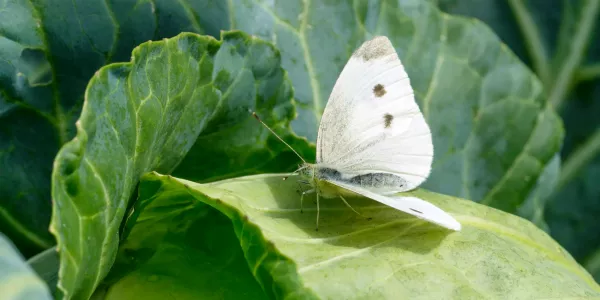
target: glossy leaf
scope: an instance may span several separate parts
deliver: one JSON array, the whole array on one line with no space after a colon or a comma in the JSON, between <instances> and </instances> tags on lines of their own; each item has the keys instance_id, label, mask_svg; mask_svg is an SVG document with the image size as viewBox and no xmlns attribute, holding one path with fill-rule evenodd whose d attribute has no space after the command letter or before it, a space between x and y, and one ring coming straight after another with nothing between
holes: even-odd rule
<instances>
[{"instance_id":1,"label":"glossy leaf","mask_svg":"<svg viewBox=\"0 0 600 300\"><path fill-rule=\"evenodd\" d=\"M4 234L0 233L0 294L1 298L7 300L52 299L50 292L44 283L27 264L12 242L6 238Z\"/></svg>"},{"instance_id":2,"label":"glossy leaf","mask_svg":"<svg viewBox=\"0 0 600 300\"><path fill-rule=\"evenodd\" d=\"M143 211L128 219L127 227L132 229L131 237L141 234L162 215L169 226L158 232L165 237L180 230L185 232L185 245L196 244L195 237L206 235L204 227L212 223L202 221L203 217L194 217L194 208L206 203L228 217L247 261L247 266L270 298L373 299L405 298L410 299L464 299L499 298L503 299L592 298L600 296L600 288L589 274L565 251L545 233L526 220L473 202L421 190L408 193L428 200L449 212L464 226L460 232L452 232L364 198L349 198L350 204L365 216L360 217L345 206L339 198L321 201L320 231L315 231L316 207L312 196L305 201L304 213L300 213L300 205L295 176L283 182L281 174L247 176L206 184L200 184L154 173L145 176L140 186L140 202L135 206ZM122 290L131 277L137 277L136 284L143 284L145 278L164 278L175 281L173 274L178 265L170 266L170 261L158 262L166 249L160 244L162 238L139 240L123 246L120 257L135 263L116 263L135 269L134 274L148 270L147 265L160 264L151 274L129 275L115 285ZM218 246L228 250L235 244L226 239ZM197 268L197 273L212 273L211 269ZM151 287L152 282L135 288ZM236 288L231 284L224 287Z\"/></svg>"},{"instance_id":3,"label":"glossy leaf","mask_svg":"<svg viewBox=\"0 0 600 300\"><path fill-rule=\"evenodd\" d=\"M66 117L57 105L58 99L52 97L54 87L52 70L44 52L45 46L44 36L36 27L35 9L24 1L0 1L0 168L0 230L9 236L27 256L49 247L53 244L53 239L47 229L50 217L50 175L52 168L52 161L64 137L60 133Z\"/></svg>"},{"instance_id":4,"label":"glossy leaf","mask_svg":"<svg viewBox=\"0 0 600 300\"><path fill-rule=\"evenodd\" d=\"M210 37L186 34L162 41L145 43L134 50L131 63L112 64L99 70L92 79L86 91L86 100L78 125L78 135L63 147L56 158L53 174L53 198L55 202L51 230L56 235L60 257L59 287L67 298L88 298L111 267L115 257L119 240L118 230L134 188L143 173L152 170L170 172L180 163L191 148L191 155L222 151L219 156L203 157L208 164L219 165L221 169L206 171L214 176L246 170L257 172L269 170L270 165L259 164L272 160L280 163L285 162L284 146L251 117L249 110L255 110L276 129L283 131L294 114L291 87L279 62L279 54L271 45L239 32L224 33L222 43ZM294 144L302 144L303 140L288 134L283 136ZM193 161L199 165L204 161Z\"/></svg>"},{"instance_id":5,"label":"glossy leaf","mask_svg":"<svg viewBox=\"0 0 600 300\"><path fill-rule=\"evenodd\" d=\"M51 199L50 186L53 161L59 149L75 135L75 123L81 111L86 85L97 70L104 65L113 61L129 61L133 47L150 39L159 39L166 36L157 35L156 8L152 1L102 1L40 0L22 1L2 0L0 6L0 108L0 169L11 171L0 175L0 193L3 197L0 202L0 228L12 237L18 246L30 256L56 243L48 230L51 212Z\"/></svg>"},{"instance_id":6,"label":"glossy leaf","mask_svg":"<svg viewBox=\"0 0 600 300\"><path fill-rule=\"evenodd\" d=\"M54 242L46 230L49 218L51 161L60 147L73 137L87 82L101 65L116 61L128 61L132 47L146 40L173 36L183 31L206 33L218 37L221 30L235 28L274 42L282 52L282 65L288 72L293 83L299 116L293 123L294 131L314 142L318 122L333 84L352 51L364 40L376 34L388 35L398 50L417 92L417 99L427 111L427 117L432 124L436 154L434 173L427 187L433 190L479 201L514 212L533 190L535 181L558 148L561 138L558 121L553 113L542 110L538 83L498 41L490 31L480 24L439 13L429 2L419 0L349 1L220 1L169 1L34 0L30 1L12 1L0 13L0 30L7 35L1 39L0 68L0 121L5 129L0 134L1 163L14 172L9 177L0 177L0 192L7 197L0 204L0 224L32 248L44 249ZM224 178L217 174L207 174L197 161L212 162L192 152L176 175L203 180ZM286 161L270 162L269 168L289 168L290 164ZM516 110L521 111L517 123L503 122ZM538 134L544 130L554 133L546 138ZM508 192L512 200L499 203ZM521 134L512 134L518 124ZM238 160L247 160L243 151ZM256 171L246 170L238 175Z\"/></svg>"}]
</instances>

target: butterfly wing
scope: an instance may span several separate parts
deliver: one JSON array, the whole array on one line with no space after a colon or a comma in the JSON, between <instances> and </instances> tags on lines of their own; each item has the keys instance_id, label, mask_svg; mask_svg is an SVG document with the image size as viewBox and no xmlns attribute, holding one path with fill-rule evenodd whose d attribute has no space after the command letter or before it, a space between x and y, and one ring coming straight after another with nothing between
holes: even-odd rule
<instances>
[{"instance_id":1,"label":"butterfly wing","mask_svg":"<svg viewBox=\"0 0 600 300\"><path fill-rule=\"evenodd\" d=\"M457 231L461 231L461 224L449 214L432 204L416 197L390 196L381 195L360 187L343 182L327 180L330 183L377 201L383 204L425 220L439 225L446 228Z\"/></svg>"},{"instance_id":2,"label":"butterfly wing","mask_svg":"<svg viewBox=\"0 0 600 300\"><path fill-rule=\"evenodd\" d=\"M406 184L385 189L388 193L410 190L420 185L429 175L433 158L433 148L430 130L415 100L408 76L391 43L386 37L379 36L365 43L355 51L342 71L332 91L320 123L317 142L317 164L337 170L347 179L358 175L374 173L386 173L400 176Z\"/></svg>"}]
</instances>

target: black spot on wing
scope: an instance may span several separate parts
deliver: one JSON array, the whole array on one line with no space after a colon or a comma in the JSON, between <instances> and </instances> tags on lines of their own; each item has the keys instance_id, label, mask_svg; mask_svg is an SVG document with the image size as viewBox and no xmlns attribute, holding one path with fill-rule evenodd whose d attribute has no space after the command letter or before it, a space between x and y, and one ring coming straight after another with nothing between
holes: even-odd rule
<instances>
[{"instance_id":1,"label":"black spot on wing","mask_svg":"<svg viewBox=\"0 0 600 300\"><path fill-rule=\"evenodd\" d=\"M378 84L374 86L373 91L373 92L376 97L381 97L385 95L386 93L386 91L383 85L382 84Z\"/></svg>"},{"instance_id":2,"label":"black spot on wing","mask_svg":"<svg viewBox=\"0 0 600 300\"><path fill-rule=\"evenodd\" d=\"M393 120L394 118L391 114L387 113L384 116L384 127L386 128L390 128Z\"/></svg>"}]
</instances>

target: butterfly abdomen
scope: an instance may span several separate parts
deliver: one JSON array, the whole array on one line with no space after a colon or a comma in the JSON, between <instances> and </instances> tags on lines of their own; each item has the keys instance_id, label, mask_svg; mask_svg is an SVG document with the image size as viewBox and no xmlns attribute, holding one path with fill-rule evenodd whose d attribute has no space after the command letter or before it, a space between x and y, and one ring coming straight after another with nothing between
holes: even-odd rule
<instances>
[{"instance_id":1,"label":"butterfly abdomen","mask_svg":"<svg viewBox=\"0 0 600 300\"><path fill-rule=\"evenodd\" d=\"M339 181L362 187L364 188L379 189L383 188L387 190L388 189L407 190L408 183L403 177L388 173L370 173L349 177L344 175L335 169L329 168L317 168L317 177L322 180Z\"/></svg>"},{"instance_id":2,"label":"butterfly abdomen","mask_svg":"<svg viewBox=\"0 0 600 300\"><path fill-rule=\"evenodd\" d=\"M401 189L405 189L407 185L407 181L403 178L399 176L393 174L385 173L370 173L366 174L355 176L343 181L366 188L373 188L396 187Z\"/></svg>"}]
</instances>

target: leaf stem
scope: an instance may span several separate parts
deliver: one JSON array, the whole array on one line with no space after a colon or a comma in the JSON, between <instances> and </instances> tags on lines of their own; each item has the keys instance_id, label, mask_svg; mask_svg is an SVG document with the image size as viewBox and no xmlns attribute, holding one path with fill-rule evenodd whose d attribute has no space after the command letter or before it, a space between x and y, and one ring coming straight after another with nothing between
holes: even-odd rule
<instances>
[{"instance_id":1,"label":"leaf stem","mask_svg":"<svg viewBox=\"0 0 600 300\"><path fill-rule=\"evenodd\" d=\"M558 110L562 107L564 101L571 86L574 76L582 61L593 31L593 29L597 20L600 7L600 0L582 0L583 4L580 10L581 14L579 20L574 27L574 36L570 39L563 39L562 43L569 43L557 49L566 49L567 56L557 64L557 69L558 74L550 84L548 103ZM566 26L564 23L560 26Z\"/></svg>"},{"instance_id":2,"label":"leaf stem","mask_svg":"<svg viewBox=\"0 0 600 300\"><path fill-rule=\"evenodd\" d=\"M600 128L595 130L595 132L586 142L575 150L567 159L563 164L561 173L557 184L556 191L558 191L574 178L586 165L600 153Z\"/></svg>"},{"instance_id":3,"label":"leaf stem","mask_svg":"<svg viewBox=\"0 0 600 300\"><path fill-rule=\"evenodd\" d=\"M549 71L548 55L543 43L539 29L535 23L523 0L509 0L508 2L511 8L523 35L526 47L532 60L533 68L536 73L544 83L548 79Z\"/></svg>"},{"instance_id":4,"label":"leaf stem","mask_svg":"<svg viewBox=\"0 0 600 300\"><path fill-rule=\"evenodd\" d=\"M576 75L576 81L580 82L585 81L590 81L595 79L600 78L600 63L596 63L581 67L580 67Z\"/></svg>"}]
</instances>

